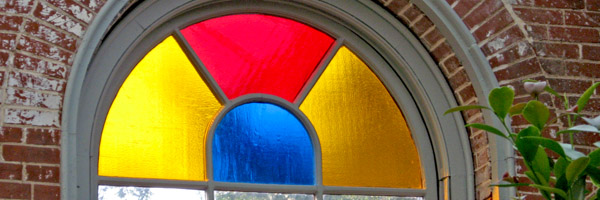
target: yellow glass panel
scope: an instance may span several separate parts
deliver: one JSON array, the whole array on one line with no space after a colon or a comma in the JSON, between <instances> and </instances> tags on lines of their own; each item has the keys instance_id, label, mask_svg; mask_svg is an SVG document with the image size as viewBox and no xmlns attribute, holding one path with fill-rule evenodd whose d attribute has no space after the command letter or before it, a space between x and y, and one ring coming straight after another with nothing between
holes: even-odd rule
<instances>
[{"instance_id":1,"label":"yellow glass panel","mask_svg":"<svg viewBox=\"0 0 600 200\"><path fill-rule=\"evenodd\" d=\"M399 188L423 188L423 182L420 161L416 147L401 111L385 87L372 71L353 53L343 46L334 57L300 107L316 129L321 144L323 179L324 185L335 186L388 187Z\"/></svg>"},{"instance_id":2,"label":"yellow glass panel","mask_svg":"<svg viewBox=\"0 0 600 200\"><path fill-rule=\"evenodd\" d=\"M205 169L205 135L221 105L201 78L173 37L168 37L148 53L135 67L121 87L108 113L101 139L98 172L100 176L188 180L206 180Z\"/></svg>"}]
</instances>

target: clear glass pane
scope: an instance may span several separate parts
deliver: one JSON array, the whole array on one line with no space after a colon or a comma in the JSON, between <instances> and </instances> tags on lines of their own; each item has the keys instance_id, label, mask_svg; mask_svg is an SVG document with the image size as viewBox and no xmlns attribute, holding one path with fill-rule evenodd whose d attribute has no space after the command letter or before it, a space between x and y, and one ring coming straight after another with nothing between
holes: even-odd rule
<instances>
[{"instance_id":1,"label":"clear glass pane","mask_svg":"<svg viewBox=\"0 0 600 200\"><path fill-rule=\"evenodd\" d=\"M98 174L102 176L189 180L205 180L205 135L214 117L220 109L221 105L195 69L173 37L166 39L149 52L134 68L119 90L108 113L105 123L100 144L99 155Z\"/></svg>"},{"instance_id":2,"label":"clear glass pane","mask_svg":"<svg viewBox=\"0 0 600 200\"><path fill-rule=\"evenodd\" d=\"M320 139L322 155L323 184L334 186L388 187L399 188L423 188L422 174L419 156L409 128L398 106L384 85L365 63L346 47L341 47L307 96L300 108L306 115L314 127Z\"/></svg>"},{"instance_id":3,"label":"clear glass pane","mask_svg":"<svg viewBox=\"0 0 600 200\"><path fill-rule=\"evenodd\" d=\"M218 124L214 134L212 153L213 157L214 179L218 181L256 183L295 184L310 185L314 184L314 154L312 144L307 131L299 120L291 113L285 109L276 105L268 103L248 103L239 106L228 112Z\"/></svg>"},{"instance_id":4,"label":"clear glass pane","mask_svg":"<svg viewBox=\"0 0 600 200\"><path fill-rule=\"evenodd\" d=\"M324 195L324 200L421 200L424 198L420 197L403 197L383 196L373 196L353 195Z\"/></svg>"},{"instance_id":5,"label":"clear glass pane","mask_svg":"<svg viewBox=\"0 0 600 200\"><path fill-rule=\"evenodd\" d=\"M258 14L240 14L220 17L208 20L190 26L180 31L184 36L225 94L231 99L250 93L264 93L278 96L291 102L295 100L296 96L305 84L331 45L334 40L324 33L304 24L292 20L274 16Z\"/></svg>"},{"instance_id":6,"label":"clear glass pane","mask_svg":"<svg viewBox=\"0 0 600 200\"><path fill-rule=\"evenodd\" d=\"M314 200L314 196L305 194L293 194L271 193L266 193L244 192L222 191L215 191L215 200L235 200L239 199L248 200Z\"/></svg>"},{"instance_id":7,"label":"clear glass pane","mask_svg":"<svg viewBox=\"0 0 600 200\"><path fill-rule=\"evenodd\" d=\"M205 191L199 190L184 189L162 188L137 187L125 186L109 186L101 185L98 189L98 199L101 200L171 200L175 199L180 200L206 200L206 195Z\"/></svg>"}]
</instances>

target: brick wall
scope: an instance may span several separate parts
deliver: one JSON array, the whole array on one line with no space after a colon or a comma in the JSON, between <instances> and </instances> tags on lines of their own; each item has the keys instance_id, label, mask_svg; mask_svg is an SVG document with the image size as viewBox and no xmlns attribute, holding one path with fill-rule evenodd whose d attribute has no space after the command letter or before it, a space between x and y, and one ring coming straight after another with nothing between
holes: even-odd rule
<instances>
[{"instance_id":1,"label":"brick wall","mask_svg":"<svg viewBox=\"0 0 600 200\"><path fill-rule=\"evenodd\" d=\"M59 187L61 110L68 77L73 60L85 31L106 0L0 0L0 199L59 199ZM516 88L518 101L525 101L529 98L524 92L519 81L526 79L546 80L560 92L566 92L575 100L575 95L600 79L600 0L447 0L473 34L501 85L511 85ZM433 22L417 7L408 0L377 0L419 37L441 69L454 91L457 101L462 105L478 103L474 89L460 61ZM487 133L468 129L473 153L477 199L487 199L491 197L491 167ZM574 142L580 150L589 151L592 141L600 141L600 135L589 134L576 137ZM553 114L562 113L560 100L546 96L541 99L553 108ZM594 94L586 114L597 115L600 108L600 98ZM482 122L482 116L479 111L471 111L463 114L466 122ZM563 126L564 121L559 121L545 134L567 143L569 138L556 138L553 130ZM522 194L527 195L527 199L536 199L540 197L531 194L532 188L521 188ZM523 119L513 119L513 128L522 128ZM521 172L524 168L518 160L517 171Z\"/></svg>"},{"instance_id":2,"label":"brick wall","mask_svg":"<svg viewBox=\"0 0 600 200\"><path fill-rule=\"evenodd\" d=\"M58 199L60 194L60 123L63 98L71 65L75 54L87 27L103 4L105 0L0 0L0 111L0 199Z\"/></svg>"},{"instance_id":3,"label":"brick wall","mask_svg":"<svg viewBox=\"0 0 600 200\"><path fill-rule=\"evenodd\" d=\"M600 80L600 1L594 0L446 0L461 18L476 40L480 48L488 60L497 79L501 86L510 85L516 89L516 102L528 101L531 97L522 89L522 80L531 79L546 81L560 93L566 93L572 103L576 102L578 96L588 87ZM412 29L415 34L421 38L445 74L449 83L454 90L459 104L464 105L476 103L470 87L471 83L459 62L448 65L448 59L453 58L452 53L447 53L440 56L439 50L441 45L445 44L443 36L439 37L434 25L408 0L381 0L380 2ZM482 199L489 198L491 194L489 188L490 181L487 137L479 131L469 130L474 162L477 198ZM574 141L578 150L588 152L593 149L592 143L600 140L600 134L576 134ZM551 108L554 118L564 112L562 100L545 95L540 99ZM563 119L556 122L543 134L547 136L566 143L570 142L568 137L556 137L556 130L564 127L566 123ZM596 92L584 113L590 117L600 114L600 99ZM541 199L533 188L521 187L519 193L529 199ZM475 112L463 114L467 122L481 121L481 115ZM525 167L521 158L517 157L516 171L520 173L520 179L524 180ZM512 127L517 130L525 127L526 120L514 117ZM443 51L448 51L447 47L442 46Z\"/></svg>"}]
</instances>

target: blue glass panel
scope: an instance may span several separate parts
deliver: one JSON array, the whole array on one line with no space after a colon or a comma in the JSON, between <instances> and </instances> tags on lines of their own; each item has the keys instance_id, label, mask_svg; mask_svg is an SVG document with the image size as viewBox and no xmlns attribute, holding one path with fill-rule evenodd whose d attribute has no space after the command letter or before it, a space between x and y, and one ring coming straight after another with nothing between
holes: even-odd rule
<instances>
[{"instance_id":1,"label":"blue glass panel","mask_svg":"<svg viewBox=\"0 0 600 200\"><path fill-rule=\"evenodd\" d=\"M281 184L314 185L314 154L310 138L306 130L299 120L288 111L276 105L268 103L247 103L234 108L225 115L216 128L212 146L214 176L214 180L219 181L255 183Z\"/></svg>"}]
</instances>

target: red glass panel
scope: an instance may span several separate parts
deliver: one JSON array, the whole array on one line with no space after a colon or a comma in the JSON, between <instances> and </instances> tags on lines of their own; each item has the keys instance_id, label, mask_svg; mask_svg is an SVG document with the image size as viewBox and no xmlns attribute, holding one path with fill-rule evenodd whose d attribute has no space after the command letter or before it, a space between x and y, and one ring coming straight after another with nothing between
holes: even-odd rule
<instances>
[{"instance_id":1,"label":"red glass panel","mask_svg":"<svg viewBox=\"0 0 600 200\"><path fill-rule=\"evenodd\" d=\"M334 40L322 32L301 23L288 19L273 16L257 14L241 14L215 18L192 25L183 29L182 33L226 95L231 99L250 93L264 93L278 96L292 102L295 98Z\"/></svg>"}]
</instances>

